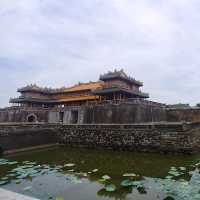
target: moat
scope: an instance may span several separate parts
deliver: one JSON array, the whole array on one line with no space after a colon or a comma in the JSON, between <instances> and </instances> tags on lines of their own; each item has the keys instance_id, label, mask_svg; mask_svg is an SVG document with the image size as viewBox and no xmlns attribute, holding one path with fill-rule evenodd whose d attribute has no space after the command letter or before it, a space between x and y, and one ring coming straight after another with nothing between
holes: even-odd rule
<instances>
[{"instance_id":1,"label":"moat","mask_svg":"<svg viewBox=\"0 0 200 200\"><path fill-rule=\"evenodd\" d=\"M194 155L169 155L149 153L123 152L107 150L98 150L79 148L60 147L53 149L29 152L0 158L0 181L1 187L13 191L30 196L38 198L42 200L52 199L59 200L69 200L73 199L80 200L103 200L107 199L146 200L173 200L195 200L200 199L200 195L199 191L200 185L200 176L198 167L200 166L200 154Z\"/></svg>"}]
</instances>

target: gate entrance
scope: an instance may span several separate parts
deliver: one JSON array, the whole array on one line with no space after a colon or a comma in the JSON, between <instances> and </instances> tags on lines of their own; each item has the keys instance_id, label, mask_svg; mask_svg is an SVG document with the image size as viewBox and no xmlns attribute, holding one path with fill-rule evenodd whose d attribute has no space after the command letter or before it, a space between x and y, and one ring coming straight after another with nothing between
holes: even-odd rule
<instances>
[{"instance_id":1,"label":"gate entrance","mask_svg":"<svg viewBox=\"0 0 200 200\"><path fill-rule=\"evenodd\" d=\"M27 122L37 122L37 116L35 114L31 114L27 116Z\"/></svg>"},{"instance_id":2,"label":"gate entrance","mask_svg":"<svg viewBox=\"0 0 200 200\"><path fill-rule=\"evenodd\" d=\"M78 122L78 110L73 110L75 111L71 111L71 123L73 124L77 124Z\"/></svg>"}]
</instances>

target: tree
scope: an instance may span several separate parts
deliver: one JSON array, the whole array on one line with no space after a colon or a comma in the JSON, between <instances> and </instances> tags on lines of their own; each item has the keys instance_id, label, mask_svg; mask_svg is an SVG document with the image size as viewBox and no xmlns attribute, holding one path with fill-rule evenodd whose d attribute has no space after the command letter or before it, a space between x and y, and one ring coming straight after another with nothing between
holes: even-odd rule
<instances>
[{"instance_id":1,"label":"tree","mask_svg":"<svg viewBox=\"0 0 200 200\"><path fill-rule=\"evenodd\" d=\"M196 107L200 107L200 103L198 103L197 102Z\"/></svg>"}]
</instances>

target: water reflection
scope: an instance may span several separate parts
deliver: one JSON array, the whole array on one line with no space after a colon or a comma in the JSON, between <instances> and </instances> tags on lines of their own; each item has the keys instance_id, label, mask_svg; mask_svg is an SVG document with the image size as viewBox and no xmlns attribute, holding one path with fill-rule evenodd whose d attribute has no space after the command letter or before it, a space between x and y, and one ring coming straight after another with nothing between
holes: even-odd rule
<instances>
[{"instance_id":1,"label":"water reflection","mask_svg":"<svg viewBox=\"0 0 200 200\"><path fill-rule=\"evenodd\" d=\"M191 193L187 192L192 188L193 194L192 200L199 197L193 185L197 185L198 181L200 186L200 179L197 167L193 165L198 162L200 156L166 155L143 153L123 152L99 150L93 150L69 148L58 148L56 149L20 154L6 158L9 162L3 164L2 159L0 162L0 176L1 180L0 185L11 190L22 193L42 199L56 199L56 196L61 196L65 199L87 200L100 199L120 199L153 200L157 199L163 200L164 198L173 199L185 198Z\"/></svg>"}]
</instances>

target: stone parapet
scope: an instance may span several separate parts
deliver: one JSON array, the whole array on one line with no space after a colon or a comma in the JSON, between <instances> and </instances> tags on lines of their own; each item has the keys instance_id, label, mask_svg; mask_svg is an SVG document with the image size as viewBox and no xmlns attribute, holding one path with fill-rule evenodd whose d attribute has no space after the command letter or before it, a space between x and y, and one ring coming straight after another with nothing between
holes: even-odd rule
<instances>
[{"instance_id":1,"label":"stone parapet","mask_svg":"<svg viewBox=\"0 0 200 200\"><path fill-rule=\"evenodd\" d=\"M84 146L90 148L110 148L116 150L142 151L151 152L159 152L186 153L194 153L200 151L200 133L199 128L195 125L188 123L147 123L145 124L119 124L87 125L66 125L60 126L59 130L59 134L60 142L66 145L75 147L80 146Z\"/></svg>"},{"instance_id":2,"label":"stone parapet","mask_svg":"<svg viewBox=\"0 0 200 200\"><path fill-rule=\"evenodd\" d=\"M164 122L160 123L149 123L127 124L84 124L80 125L74 124L66 124L26 123L6 123L0 124L0 148L5 151L6 151L35 146L59 143L64 145L77 147L82 146L89 148L108 148L116 150L141 151L151 152L180 153L185 153L189 154L193 153L200 152L200 123L169 123Z\"/></svg>"}]
</instances>

